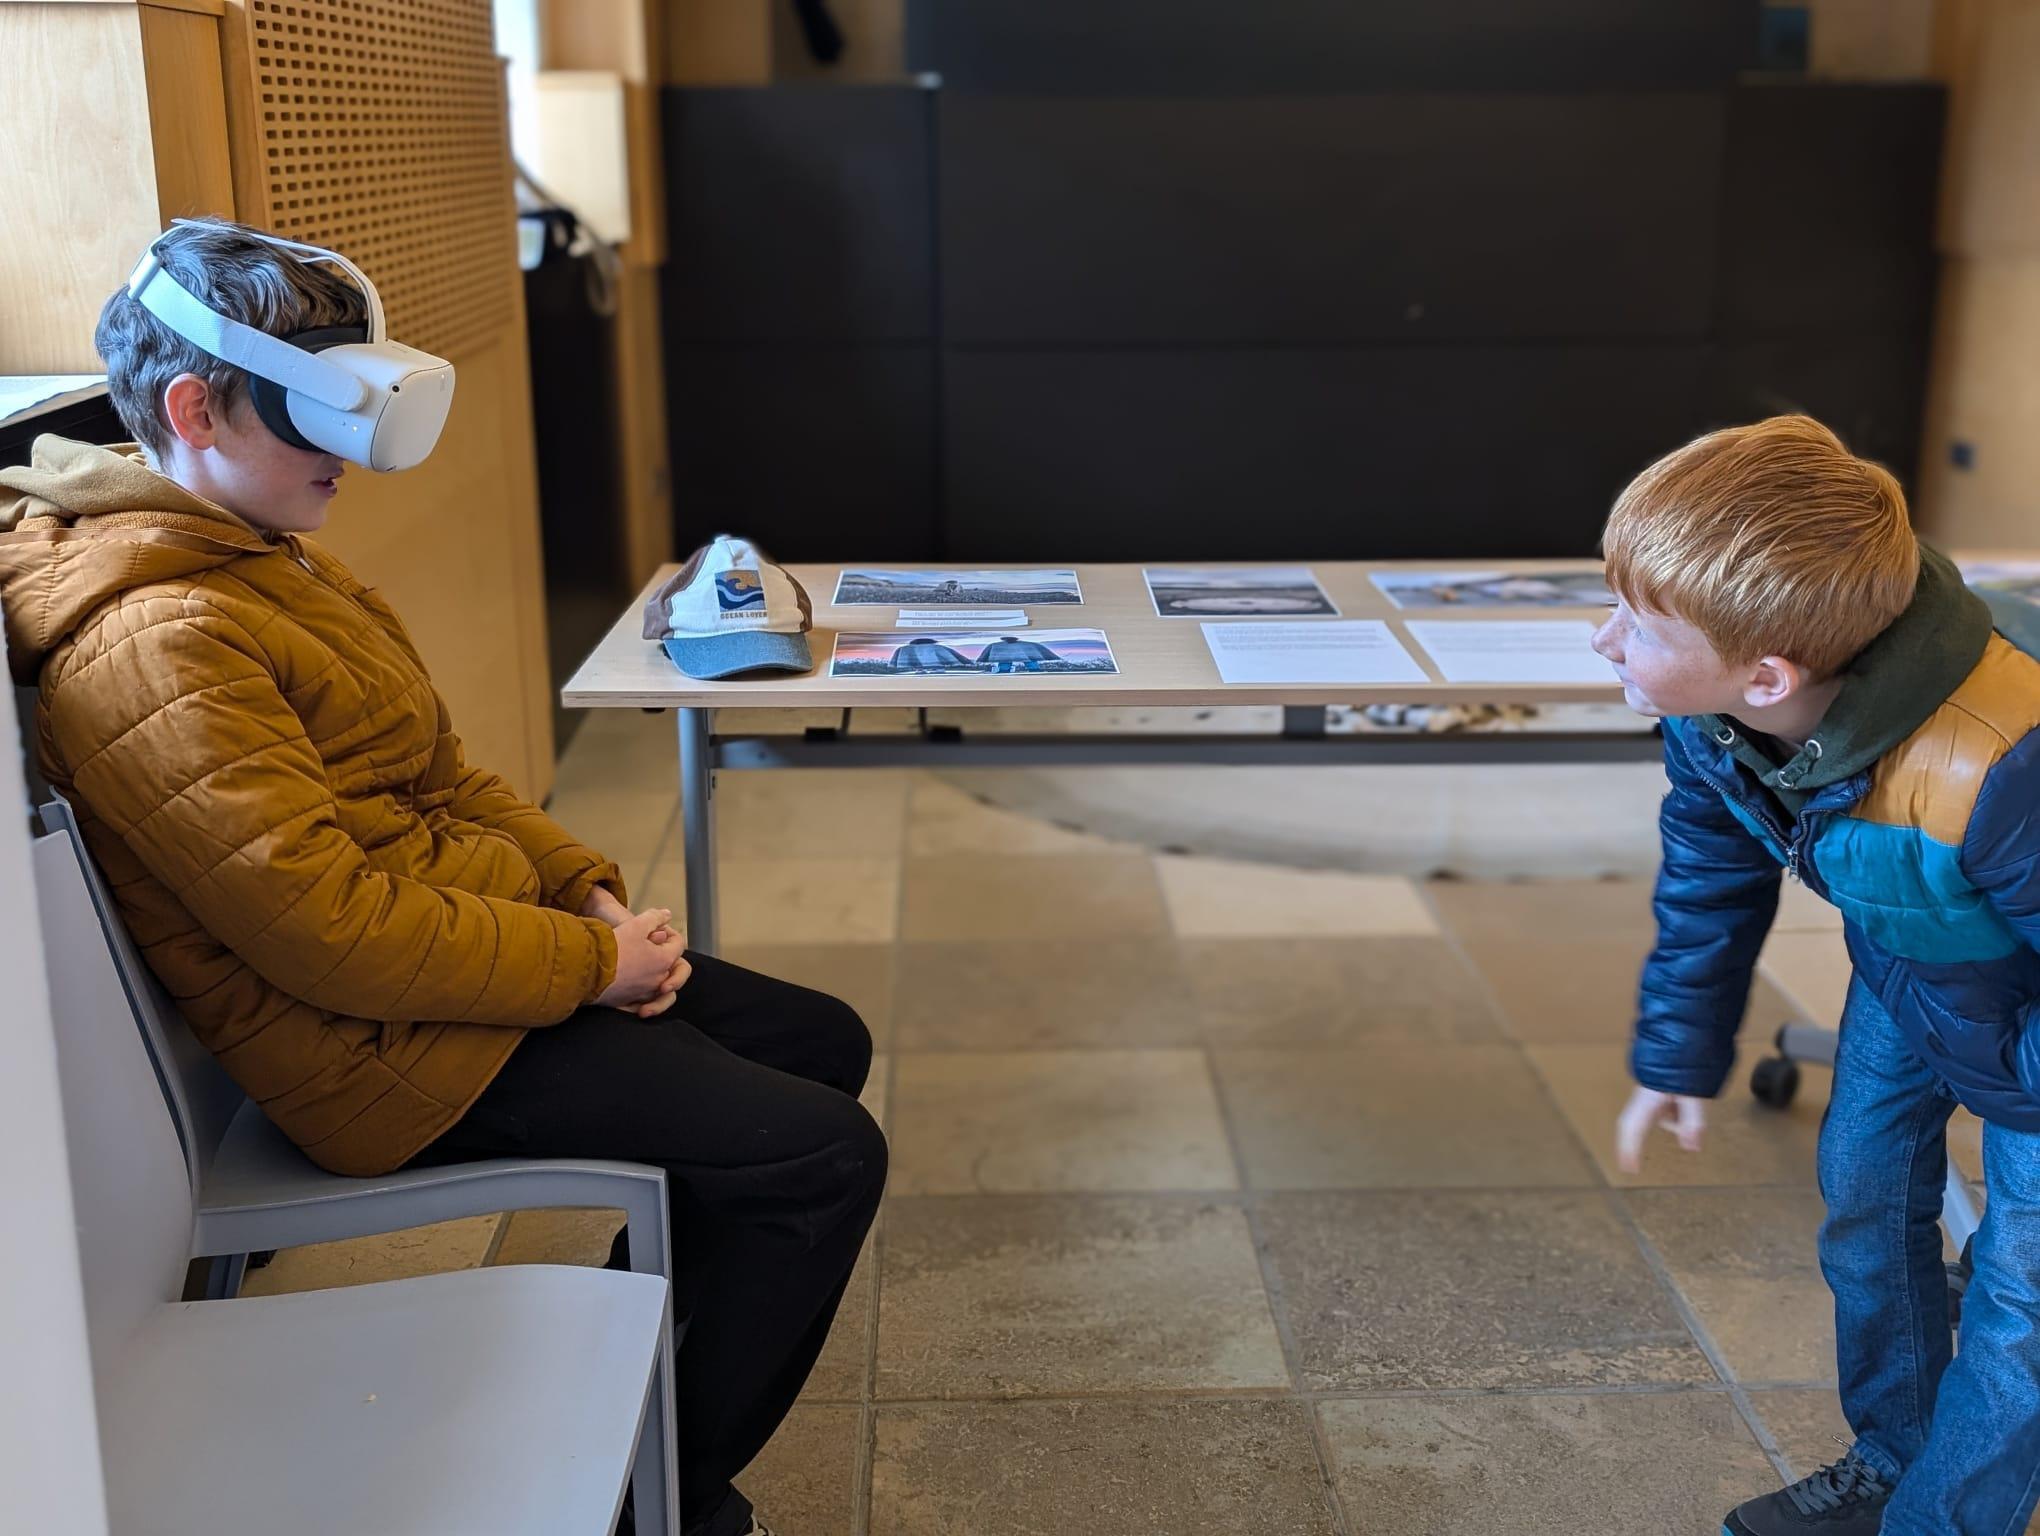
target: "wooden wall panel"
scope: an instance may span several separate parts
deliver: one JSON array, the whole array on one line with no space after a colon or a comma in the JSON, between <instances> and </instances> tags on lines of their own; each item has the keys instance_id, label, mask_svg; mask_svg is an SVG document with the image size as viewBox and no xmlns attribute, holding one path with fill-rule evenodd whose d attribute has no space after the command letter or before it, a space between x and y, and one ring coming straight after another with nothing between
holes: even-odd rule
<instances>
[{"instance_id":1,"label":"wooden wall panel","mask_svg":"<svg viewBox=\"0 0 2040 1536\"><path fill-rule=\"evenodd\" d=\"M1980 260L1957 257L1944 265L1917 516L1923 531L1951 546L2040 547L2040 439L2033 427L2040 419L2040 260Z\"/></svg>"},{"instance_id":2,"label":"wooden wall panel","mask_svg":"<svg viewBox=\"0 0 2040 1536\"><path fill-rule=\"evenodd\" d=\"M331 532L333 547L395 602L419 644L476 760L491 765L534 797L549 790L554 764L522 276L517 265L503 65L494 52L489 0L228 0L227 86L236 188L250 222L347 253L377 282L395 338L446 356L458 369L454 408L435 454L416 470L387 478L351 471Z\"/></svg>"},{"instance_id":3,"label":"wooden wall panel","mask_svg":"<svg viewBox=\"0 0 2040 1536\"><path fill-rule=\"evenodd\" d=\"M626 563L630 582L642 583L663 563L673 558L674 540L672 477L665 380L660 275L655 269L634 265L623 268L616 321L620 479L624 499Z\"/></svg>"},{"instance_id":4,"label":"wooden wall panel","mask_svg":"<svg viewBox=\"0 0 2040 1536\"><path fill-rule=\"evenodd\" d=\"M0 116L0 166L7 167L7 204L0 226L0 373L96 372L101 367L90 339L100 308L168 218L181 214L234 212L224 117L220 109L218 20L201 11L117 4L0 2L0 56L8 60L11 80Z\"/></svg>"},{"instance_id":5,"label":"wooden wall panel","mask_svg":"<svg viewBox=\"0 0 2040 1536\"><path fill-rule=\"evenodd\" d=\"M1953 62L1956 81L1950 125L1941 214L1941 247L1969 256L2040 257L2040 0L1992 0L1980 4L1965 37L1966 53Z\"/></svg>"},{"instance_id":6,"label":"wooden wall panel","mask_svg":"<svg viewBox=\"0 0 2040 1536\"><path fill-rule=\"evenodd\" d=\"M666 83L709 86L770 84L773 74L773 7L781 0L668 0L664 78Z\"/></svg>"},{"instance_id":7,"label":"wooden wall panel","mask_svg":"<svg viewBox=\"0 0 2040 1536\"><path fill-rule=\"evenodd\" d=\"M1917 512L1922 527L1948 544L2040 546L2040 445L2032 426L2040 416L2040 0L1939 0L1935 66L1951 83L1951 111L1943 178L1939 235L1943 257Z\"/></svg>"},{"instance_id":8,"label":"wooden wall panel","mask_svg":"<svg viewBox=\"0 0 2040 1536\"><path fill-rule=\"evenodd\" d=\"M231 214L235 208L224 105L220 19L215 15L150 5L139 8L158 207L164 224L174 217Z\"/></svg>"},{"instance_id":9,"label":"wooden wall panel","mask_svg":"<svg viewBox=\"0 0 2040 1536\"><path fill-rule=\"evenodd\" d=\"M529 450L505 452L506 425L529 420L528 371L520 330L460 359L452 412L438 448L418 469L380 476L354 466L347 471L322 541L392 602L413 636L474 759L503 773L527 793L542 793L550 785L550 718L545 653L529 654L545 641L538 589L537 503Z\"/></svg>"}]
</instances>

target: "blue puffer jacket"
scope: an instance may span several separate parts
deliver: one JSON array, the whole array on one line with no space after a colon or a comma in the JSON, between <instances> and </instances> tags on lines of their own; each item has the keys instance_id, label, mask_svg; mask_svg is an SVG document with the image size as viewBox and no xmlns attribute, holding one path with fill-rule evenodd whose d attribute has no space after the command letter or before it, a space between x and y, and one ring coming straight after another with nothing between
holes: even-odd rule
<instances>
[{"instance_id":1,"label":"blue puffer jacket","mask_svg":"<svg viewBox=\"0 0 2040 1536\"><path fill-rule=\"evenodd\" d=\"M1665 721L1665 758L1671 788L1661 811L1664 857L1655 899L1660 938L1644 969L1631 1070L1639 1084L1666 1092L1712 1097L1727 1077L1757 955L1776 912L1781 866L1840 909L1855 971L1968 1109L2007 1128L2040 1132L2040 824L2040 664L1994 633L1970 672L1916 728L1860 771L1819 787L1791 819L1737 755L1734 723L1711 717Z\"/></svg>"}]
</instances>

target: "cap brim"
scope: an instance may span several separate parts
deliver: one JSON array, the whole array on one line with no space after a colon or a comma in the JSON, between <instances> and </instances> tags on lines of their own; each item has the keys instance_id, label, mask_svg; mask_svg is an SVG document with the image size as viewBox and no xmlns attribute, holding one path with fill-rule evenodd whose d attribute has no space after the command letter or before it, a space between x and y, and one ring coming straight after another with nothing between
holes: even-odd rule
<instances>
[{"instance_id":1,"label":"cap brim","mask_svg":"<svg viewBox=\"0 0 2040 1536\"><path fill-rule=\"evenodd\" d=\"M806 634L752 631L695 638L671 636L662 642L664 650L679 669L688 676L703 680L715 680L754 670L810 671L814 663Z\"/></svg>"}]
</instances>

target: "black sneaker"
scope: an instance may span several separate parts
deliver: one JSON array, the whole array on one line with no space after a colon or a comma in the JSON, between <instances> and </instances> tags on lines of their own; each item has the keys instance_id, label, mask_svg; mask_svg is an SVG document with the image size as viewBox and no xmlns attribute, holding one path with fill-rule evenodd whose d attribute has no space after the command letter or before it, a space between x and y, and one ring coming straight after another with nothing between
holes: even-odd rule
<instances>
[{"instance_id":1,"label":"black sneaker","mask_svg":"<svg viewBox=\"0 0 2040 1536\"><path fill-rule=\"evenodd\" d=\"M1851 1450L1844 1458L1775 1493L1746 1502L1726 1517L1723 1536L1878 1536L1884 1511L1892 1492L1880 1473Z\"/></svg>"}]
</instances>

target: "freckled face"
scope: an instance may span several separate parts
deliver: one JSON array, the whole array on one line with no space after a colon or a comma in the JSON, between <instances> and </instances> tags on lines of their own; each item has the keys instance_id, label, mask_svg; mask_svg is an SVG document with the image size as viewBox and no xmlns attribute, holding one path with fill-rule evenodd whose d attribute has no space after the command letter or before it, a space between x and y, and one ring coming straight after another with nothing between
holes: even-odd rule
<instances>
[{"instance_id":1,"label":"freckled face","mask_svg":"<svg viewBox=\"0 0 2040 1536\"><path fill-rule=\"evenodd\" d=\"M1592 639L1593 649L1615 667L1630 707L1643 715L1658 717L1733 712L1744 703L1741 685L1698 629L1675 616L1639 612L1621 601Z\"/></svg>"}]
</instances>

